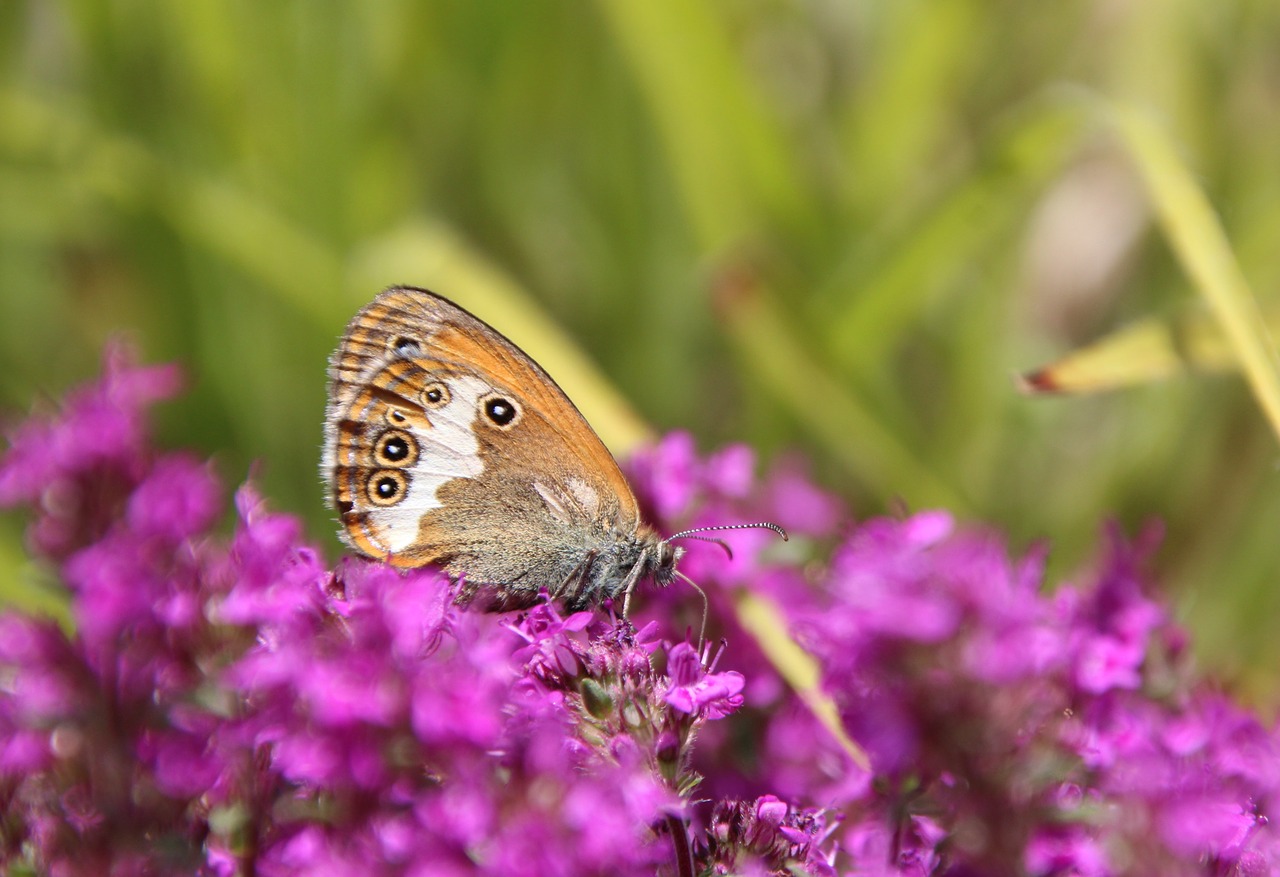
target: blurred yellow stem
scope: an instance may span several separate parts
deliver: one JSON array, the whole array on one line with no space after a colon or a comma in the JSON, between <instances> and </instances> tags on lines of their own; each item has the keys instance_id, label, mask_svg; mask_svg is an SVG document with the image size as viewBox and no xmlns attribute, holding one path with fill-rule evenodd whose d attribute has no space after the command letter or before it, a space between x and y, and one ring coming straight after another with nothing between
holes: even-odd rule
<instances>
[{"instance_id":1,"label":"blurred yellow stem","mask_svg":"<svg viewBox=\"0 0 1280 877\"><path fill-rule=\"evenodd\" d=\"M738 595L736 603L738 620L752 636L770 662L856 764L864 770L871 771L868 755L845 731L836 704L820 689L820 674L817 662L789 636L777 620L786 616L783 610L766 598L759 595L744 592Z\"/></svg>"},{"instance_id":2,"label":"blurred yellow stem","mask_svg":"<svg viewBox=\"0 0 1280 877\"><path fill-rule=\"evenodd\" d=\"M1131 106L1111 105L1109 114L1133 156L1149 192L1159 220L1175 254L1216 317L1241 364L1253 392L1276 434L1280 438L1280 360L1248 283L1236 261L1219 219L1184 163L1177 156L1171 140L1146 115Z\"/></svg>"}]
</instances>

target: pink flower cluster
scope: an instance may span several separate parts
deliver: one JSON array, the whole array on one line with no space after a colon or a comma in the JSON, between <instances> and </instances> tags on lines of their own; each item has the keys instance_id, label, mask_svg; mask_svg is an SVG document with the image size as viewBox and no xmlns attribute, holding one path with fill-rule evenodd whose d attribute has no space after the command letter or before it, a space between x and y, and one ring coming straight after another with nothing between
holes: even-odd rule
<instances>
[{"instance_id":1,"label":"pink flower cluster","mask_svg":"<svg viewBox=\"0 0 1280 877\"><path fill-rule=\"evenodd\" d=\"M71 395L59 412L19 426L0 465L0 505L30 508L29 546L66 591L75 630L13 612L0 616L0 870L54 874L694 875L1265 874L1280 866L1270 809L1280 787L1276 733L1193 674L1186 638L1149 594L1140 569L1152 539L1131 545L1112 533L1096 572L1049 592L1043 586L1043 549L1015 559L993 533L964 531L941 511L847 525L843 507L789 462L758 479L751 452L738 446L702 459L687 436L671 435L631 461L632 480L652 519L667 529L773 519L793 532L785 545L765 530L731 533L733 555L693 542L681 568L709 593L712 648L696 649L685 634L701 625L702 601L688 588L642 589L630 622L599 611L565 616L550 604L516 615L491 615L457 609L452 582L432 570L405 573L355 558L327 567L293 518L272 512L248 486L236 493L237 528L229 540L216 536L223 491L210 466L185 454L158 454L146 438L146 408L179 387L173 370L137 368L113 352L101 382ZM861 768L785 684L738 619L736 597L746 592L779 606L777 625L810 652L848 734L870 755L871 771Z\"/></svg>"}]
</instances>

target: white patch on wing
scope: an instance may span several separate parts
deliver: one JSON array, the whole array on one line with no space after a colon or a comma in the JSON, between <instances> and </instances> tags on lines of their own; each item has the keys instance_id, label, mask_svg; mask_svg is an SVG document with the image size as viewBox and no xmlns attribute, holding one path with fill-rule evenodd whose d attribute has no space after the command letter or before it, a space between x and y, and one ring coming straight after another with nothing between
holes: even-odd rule
<instances>
[{"instance_id":1,"label":"white patch on wing","mask_svg":"<svg viewBox=\"0 0 1280 877\"><path fill-rule=\"evenodd\" d=\"M535 481L532 486L543 500L554 519L564 524L569 524L571 520L571 515L566 505L568 498L557 486Z\"/></svg>"},{"instance_id":2,"label":"white patch on wing","mask_svg":"<svg viewBox=\"0 0 1280 877\"><path fill-rule=\"evenodd\" d=\"M493 389L485 382L473 376L446 380L451 399L446 406L426 412L432 428L428 430L410 430L419 445L418 461L407 470L411 483L404 500L392 507L369 509L369 519L374 537L385 550L394 553L404 550L417 540L420 520L424 514L442 505L437 492L455 478L477 478L484 469L474 428L479 399Z\"/></svg>"},{"instance_id":3,"label":"white patch on wing","mask_svg":"<svg viewBox=\"0 0 1280 877\"><path fill-rule=\"evenodd\" d=\"M587 518L593 520L598 517L600 501L598 493L584 480L575 477L569 479L568 486L570 491Z\"/></svg>"}]
</instances>

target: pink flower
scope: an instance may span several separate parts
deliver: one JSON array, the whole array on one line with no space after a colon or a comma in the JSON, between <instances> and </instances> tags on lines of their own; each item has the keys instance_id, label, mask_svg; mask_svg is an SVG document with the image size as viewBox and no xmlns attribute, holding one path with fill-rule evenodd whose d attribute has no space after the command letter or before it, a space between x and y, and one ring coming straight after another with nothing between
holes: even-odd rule
<instances>
[{"instance_id":1,"label":"pink flower","mask_svg":"<svg viewBox=\"0 0 1280 877\"><path fill-rule=\"evenodd\" d=\"M691 715L704 715L716 718L721 718L735 711L742 703L741 691L745 682L742 674L732 671L717 673L707 673L695 649L687 643L679 643L668 651L668 670L670 682L663 699L668 704L680 712Z\"/></svg>"},{"instance_id":2,"label":"pink flower","mask_svg":"<svg viewBox=\"0 0 1280 877\"><path fill-rule=\"evenodd\" d=\"M175 389L172 369L136 369L115 352L100 383L72 394L58 414L20 426L0 464L0 501L32 508L31 544L68 591L75 632L15 614L0 615L0 871L47 873L574 875L678 873L805 874L1259 874L1280 868L1280 836L1268 815L1280 798L1280 751L1275 730L1191 673L1187 638L1153 596L1142 569L1150 537L1131 544L1112 531L1095 573L1047 595L1043 546L1013 557L997 534L967 529L940 510L849 527L827 563L810 560L843 523L841 506L790 463L757 480L751 451L738 445L703 459L687 435L671 435L635 460L637 494L661 527L777 519L803 536L780 552L770 532L732 533L734 556L693 542L681 566L707 590L713 660L678 635L700 626L702 606L689 589L637 591L634 620L595 610L568 615L549 601L513 617L466 611L455 605L456 584L434 569L407 572L353 557L329 567L292 517L271 511L250 485L235 493L238 521L229 540L214 532L222 491L209 465L185 454L159 454L146 441L145 406ZM732 596L744 589L778 606L777 636L790 632L810 653L846 733L871 756L869 773L798 697L739 623Z\"/></svg>"}]
</instances>

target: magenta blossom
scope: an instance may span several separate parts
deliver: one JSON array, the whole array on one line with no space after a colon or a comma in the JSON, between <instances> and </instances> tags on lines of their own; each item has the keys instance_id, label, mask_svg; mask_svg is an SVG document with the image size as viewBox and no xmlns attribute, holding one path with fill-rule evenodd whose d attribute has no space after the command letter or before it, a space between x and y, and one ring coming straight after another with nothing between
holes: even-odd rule
<instances>
[{"instance_id":1,"label":"magenta blossom","mask_svg":"<svg viewBox=\"0 0 1280 877\"><path fill-rule=\"evenodd\" d=\"M666 703L681 713L721 718L731 713L742 704L743 699L740 693L745 685L742 674L732 671L720 673L711 673L707 671L694 648L687 643L679 643L668 652L668 672L670 676L670 684L663 698Z\"/></svg>"},{"instance_id":2,"label":"magenta blossom","mask_svg":"<svg viewBox=\"0 0 1280 877\"><path fill-rule=\"evenodd\" d=\"M702 627L702 603L690 588L639 589L630 621L599 609L567 615L548 600L521 614L491 615L458 608L456 583L431 568L406 572L354 557L327 564L293 517L276 512L248 485L234 493L238 521L229 539L215 533L225 492L208 462L152 449L145 430L145 407L177 389L172 369L136 369L116 350L100 383L70 395L61 411L20 425L0 466L0 503L30 508L29 548L64 589L75 631L15 613L0 615L0 867L8 873L85 874L661 875L1264 874L1280 868L1272 811L1280 774L1275 730L1194 675L1188 643L1142 572L1153 537L1131 544L1111 531L1096 571L1055 590L1044 586L1044 546L1014 556L996 534L962 527L941 510L850 525L838 500L812 483L794 459L757 478L752 453L741 445L701 458L688 435L670 435L632 461L639 501L665 529L773 519L794 531L785 547L768 531L732 533L732 560L716 546L692 542L681 566L709 595L709 647L684 635ZM790 636L807 650L844 731L870 759L868 771L795 694L738 619L736 599L746 592L779 608L774 636Z\"/></svg>"}]
</instances>

